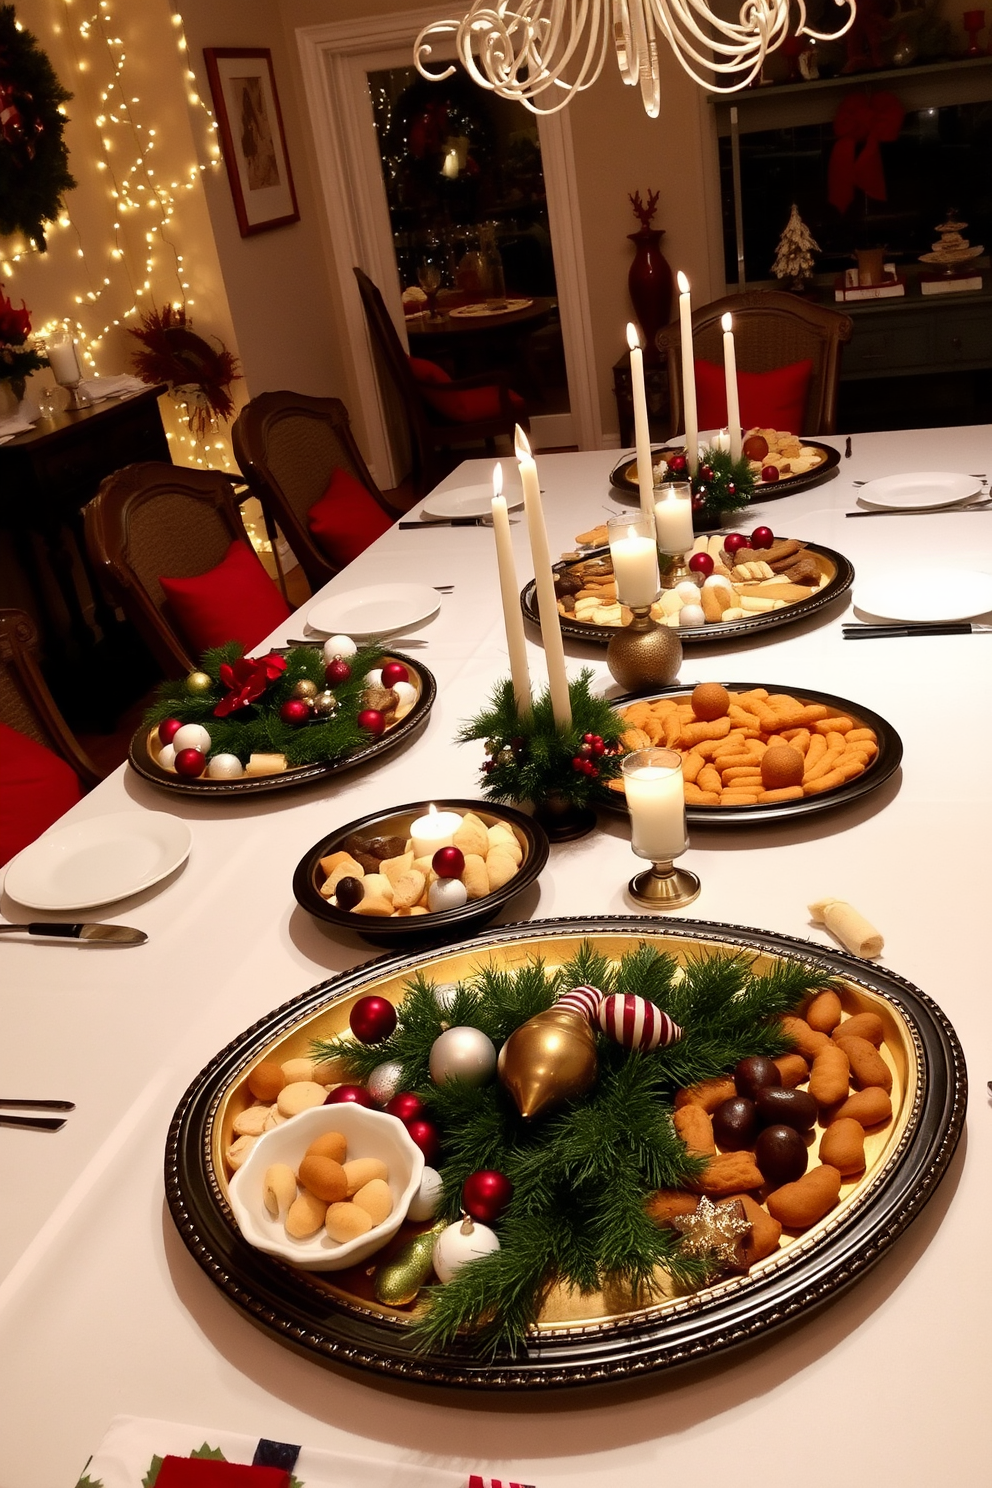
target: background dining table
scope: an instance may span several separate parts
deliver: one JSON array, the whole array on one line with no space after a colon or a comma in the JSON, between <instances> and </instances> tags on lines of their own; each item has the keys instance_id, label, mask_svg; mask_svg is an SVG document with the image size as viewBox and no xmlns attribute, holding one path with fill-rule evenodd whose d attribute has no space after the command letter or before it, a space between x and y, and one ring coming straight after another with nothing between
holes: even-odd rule
<instances>
[{"instance_id":1,"label":"background dining table","mask_svg":"<svg viewBox=\"0 0 992 1488\"><path fill-rule=\"evenodd\" d=\"M166 794L123 767L72 810L73 820L124 810L172 812L190 824L194 844L187 864L151 890L88 915L146 930L149 943L132 951L29 942L0 943L0 1089L6 1097L68 1097L77 1107L59 1134L0 1129L0 1343L4 1428L0 1436L0 1488L70 1488L116 1414L159 1418L326 1448L367 1461L370 1485L478 1472L552 1488L621 1481L633 1488L668 1482L758 1488L835 1488L837 1481L904 1488L987 1483L992 1460L987 1389L992 1313L986 1246L992 1225L990 918L992 639L974 635L845 643L840 626L854 618L848 597L812 618L731 646L715 641L687 648L681 678L824 690L872 708L895 727L906 746L901 770L874 793L818 816L761 827L694 829L684 863L702 878L702 894L686 915L831 943L806 907L826 894L851 901L885 933L884 965L921 987L952 1020L971 1068L972 1094L966 1136L931 1203L872 1271L811 1315L748 1346L632 1383L549 1393L483 1394L420 1388L320 1364L281 1345L232 1307L188 1254L165 1205L161 1162L171 1116L185 1089L215 1053L275 1006L378 954L360 939L331 934L295 905L290 882L298 859L328 830L387 804L479 794L481 747L453 741L508 669L491 530L435 527L420 532L391 529L323 592L393 581L455 586L411 653L435 674L439 694L425 732L376 763L292 792L217 802ZM852 453L823 483L788 498L758 503L745 522L834 547L852 559L859 579L901 566L992 571L992 510L849 520L859 481L905 470L992 472L992 429L978 427L856 435ZM636 866L624 817L603 814L598 832L554 848L541 880L511 905L502 920L639 913L624 891ZM576 535L625 507L609 494L616 451L537 456L552 551L573 549ZM570 673L591 666L597 687L617 694L600 647L565 641ZM525 524L517 511L512 529L520 585L531 576ZM489 479L490 463L472 462L447 479L450 488ZM538 633L527 632L533 681L544 677ZM6 921L38 917L4 895ZM269 639L302 635L303 611Z\"/></svg>"}]
</instances>

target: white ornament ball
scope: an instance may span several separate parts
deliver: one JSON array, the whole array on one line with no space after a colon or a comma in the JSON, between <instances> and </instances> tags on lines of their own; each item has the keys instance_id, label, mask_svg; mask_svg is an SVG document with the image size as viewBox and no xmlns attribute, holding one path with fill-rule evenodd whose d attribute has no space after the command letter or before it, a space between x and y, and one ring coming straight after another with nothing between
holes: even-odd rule
<instances>
[{"instance_id":1,"label":"white ornament ball","mask_svg":"<svg viewBox=\"0 0 992 1488\"><path fill-rule=\"evenodd\" d=\"M694 581L688 580L682 580L675 587L674 592L683 600L684 604L698 604L700 591L698 586Z\"/></svg>"},{"instance_id":2,"label":"white ornament ball","mask_svg":"<svg viewBox=\"0 0 992 1488\"><path fill-rule=\"evenodd\" d=\"M679 624L681 628L698 628L705 625L705 615L702 607L697 604L685 604L679 614Z\"/></svg>"},{"instance_id":3,"label":"white ornament ball","mask_svg":"<svg viewBox=\"0 0 992 1488\"><path fill-rule=\"evenodd\" d=\"M199 750L205 754L209 752L211 745L211 738L206 728L199 724L192 723L181 726L174 736L172 742L173 749L177 753L190 748Z\"/></svg>"},{"instance_id":4,"label":"white ornament ball","mask_svg":"<svg viewBox=\"0 0 992 1488\"><path fill-rule=\"evenodd\" d=\"M467 1218L447 1227L437 1238L433 1252L433 1267L440 1281L445 1284L451 1281L456 1273L467 1263L494 1253L500 1249L499 1241L495 1233L486 1226Z\"/></svg>"},{"instance_id":5,"label":"white ornament ball","mask_svg":"<svg viewBox=\"0 0 992 1488\"><path fill-rule=\"evenodd\" d=\"M720 587L732 592L732 585L730 580L723 574L711 574L705 578L703 585L703 589L714 589Z\"/></svg>"},{"instance_id":6,"label":"white ornament ball","mask_svg":"<svg viewBox=\"0 0 992 1488\"><path fill-rule=\"evenodd\" d=\"M434 997L440 1011L449 1013L458 990L458 983L442 983L434 986Z\"/></svg>"},{"instance_id":7,"label":"white ornament ball","mask_svg":"<svg viewBox=\"0 0 992 1488\"><path fill-rule=\"evenodd\" d=\"M158 762L162 768L169 769L174 769L174 763L176 751L173 742L163 746L158 753Z\"/></svg>"},{"instance_id":8,"label":"white ornament ball","mask_svg":"<svg viewBox=\"0 0 992 1488\"><path fill-rule=\"evenodd\" d=\"M420 1188L411 1201L407 1211L407 1218L413 1222L424 1222L434 1218L439 1210L443 1189L443 1182L439 1173L428 1165L424 1167Z\"/></svg>"},{"instance_id":9,"label":"white ornament ball","mask_svg":"<svg viewBox=\"0 0 992 1488\"><path fill-rule=\"evenodd\" d=\"M443 1032L432 1045L429 1061L431 1079L437 1084L455 1081L478 1086L487 1083L493 1076L496 1066L496 1050L490 1039L480 1030L470 1026L457 1026Z\"/></svg>"},{"instance_id":10,"label":"white ornament ball","mask_svg":"<svg viewBox=\"0 0 992 1488\"><path fill-rule=\"evenodd\" d=\"M382 684L382 673L381 668L372 668L366 675L365 682L367 687L380 687Z\"/></svg>"},{"instance_id":11,"label":"white ornament ball","mask_svg":"<svg viewBox=\"0 0 992 1488\"><path fill-rule=\"evenodd\" d=\"M236 779L244 776L244 766L236 755L229 753L221 753L212 757L208 762L207 773L210 778L225 780Z\"/></svg>"},{"instance_id":12,"label":"white ornament ball","mask_svg":"<svg viewBox=\"0 0 992 1488\"><path fill-rule=\"evenodd\" d=\"M375 1067L370 1074L366 1082L366 1088L378 1106L385 1106L399 1090L403 1072L402 1065L397 1061L387 1061Z\"/></svg>"},{"instance_id":13,"label":"white ornament ball","mask_svg":"<svg viewBox=\"0 0 992 1488\"><path fill-rule=\"evenodd\" d=\"M325 663L329 662L337 657L347 659L356 654L358 648L354 640L348 636L339 634L331 637L324 643L322 652Z\"/></svg>"},{"instance_id":14,"label":"white ornament ball","mask_svg":"<svg viewBox=\"0 0 992 1488\"><path fill-rule=\"evenodd\" d=\"M437 878L428 888L428 907L431 912L438 912L460 908L467 902L467 890L465 885L460 879L454 878L447 879Z\"/></svg>"},{"instance_id":15,"label":"white ornament ball","mask_svg":"<svg viewBox=\"0 0 992 1488\"><path fill-rule=\"evenodd\" d=\"M397 694L398 706L402 708L409 708L415 703L417 695L415 687L408 682L404 682L400 681L393 684L393 691Z\"/></svg>"}]
</instances>

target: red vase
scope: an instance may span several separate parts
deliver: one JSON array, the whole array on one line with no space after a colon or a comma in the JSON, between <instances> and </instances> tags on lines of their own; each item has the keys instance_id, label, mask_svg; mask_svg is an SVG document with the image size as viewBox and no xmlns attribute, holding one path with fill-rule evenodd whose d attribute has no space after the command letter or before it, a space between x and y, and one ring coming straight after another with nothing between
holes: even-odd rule
<instances>
[{"instance_id":1,"label":"red vase","mask_svg":"<svg viewBox=\"0 0 992 1488\"><path fill-rule=\"evenodd\" d=\"M636 252L628 274L629 294L644 337L645 362L656 362L659 356L654 342L657 331L670 320L673 284L671 269L661 251L659 243L665 231L642 227L627 238L635 245Z\"/></svg>"}]
</instances>

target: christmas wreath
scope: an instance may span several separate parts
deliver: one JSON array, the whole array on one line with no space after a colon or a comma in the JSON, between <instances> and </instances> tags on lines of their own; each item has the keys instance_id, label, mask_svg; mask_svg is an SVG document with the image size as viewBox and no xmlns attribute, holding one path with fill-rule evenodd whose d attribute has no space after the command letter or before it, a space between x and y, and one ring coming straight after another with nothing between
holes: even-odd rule
<instances>
[{"instance_id":1,"label":"christmas wreath","mask_svg":"<svg viewBox=\"0 0 992 1488\"><path fill-rule=\"evenodd\" d=\"M233 381L240 380L237 360L220 342L215 347L194 331L184 308L167 304L160 309L153 309L146 314L137 328L129 328L129 332L141 345L142 349L134 353L133 360L137 376L152 386L166 381L172 390L185 396L188 410L187 427L201 439L209 433L215 419L229 419L235 410L229 389Z\"/></svg>"},{"instance_id":2,"label":"christmas wreath","mask_svg":"<svg viewBox=\"0 0 992 1488\"><path fill-rule=\"evenodd\" d=\"M0 236L23 232L44 252L46 246L44 224L56 218L63 206L63 195L77 185L68 169L68 152L63 137L66 120L58 108L73 96L62 87L47 57L30 32L17 27L15 9L8 4L0 6Z\"/></svg>"}]
</instances>

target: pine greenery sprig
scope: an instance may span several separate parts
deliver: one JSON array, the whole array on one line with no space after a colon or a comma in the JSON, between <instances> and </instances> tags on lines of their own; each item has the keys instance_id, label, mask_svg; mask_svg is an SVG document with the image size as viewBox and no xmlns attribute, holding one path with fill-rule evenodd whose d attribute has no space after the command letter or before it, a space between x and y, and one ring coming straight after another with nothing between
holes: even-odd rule
<instances>
[{"instance_id":1,"label":"pine greenery sprig","mask_svg":"<svg viewBox=\"0 0 992 1488\"><path fill-rule=\"evenodd\" d=\"M696 475L692 479L693 496L705 498L705 510L696 516L697 524L717 525L722 519L722 514L746 507L752 502L756 483L748 460L742 457L735 462L729 453L709 446L703 450ZM703 478L702 471L705 466L713 473L710 479Z\"/></svg>"},{"instance_id":2,"label":"pine greenery sprig","mask_svg":"<svg viewBox=\"0 0 992 1488\"><path fill-rule=\"evenodd\" d=\"M564 965L552 969L536 956L512 972L492 961L460 984L443 1012L433 982L420 973L408 983L393 1034L373 1047L344 1036L311 1044L314 1059L343 1058L349 1078L364 1083L379 1064L395 1060L402 1066L401 1088L417 1092L443 1136L443 1214L456 1220L465 1178L480 1169L497 1169L513 1183L513 1198L499 1221L500 1251L462 1268L448 1285L428 1289L413 1326L422 1349L447 1347L463 1332L492 1354L518 1348L552 1287L561 1284L586 1292L609 1288L646 1301L657 1289L659 1267L683 1287L705 1280L706 1263L681 1254L677 1234L650 1222L644 1200L658 1188L685 1187L704 1161L689 1156L671 1121L676 1090L730 1070L741 1058L754 1054L778 1055L789 1046L775 1019L834 981L826 972L798 961L782 960L756 972L747 953L701 952L680 967L675 958L644 941L613 962L586 941ZM481 1089L454 1082L436 1086L429 1077L430 1046L446 1027L472 1025L485 1031L499 1049L513 1030L554 1003L563 991L583 983L648 997L684 1029L681 1041L650 1053L631 1052L599 1035L599 1077L591 1093L543 1121L525 1122L497 1080Z\"/></svg>"},{"instance_id":3,"label":"pine greenery sprig","mask_svg":"<svg viewBox=\"0 0 992 1488\"><path fill-rule=\"evenodd\" d=\"M580 756L586 733L600 737L609 752L617 747L625 725L607 699L591 695L592 669L584 669L579 677L568 682L572 719L571 728L563 730L555 722L549 690L536 697L531 713L523 718L518 713L511 681L499 682L487 707L462 726L455 741L461 743L484 739L489 757L483 766L481 785L485 798L496 801L544 801L554 794L575 805L586 805L597 797L606 781L619 775L621 767L620 756L608 752L591 758L596 774L577 772L573 761Z\"/></svg>"},{"instance_id":4,"label":"pine greenery sprig","mask_svg":"<svg viewBox=\"0 0 992 1488\"><path fill-rule=\"evenodd\" d=\"M306 646L293 647L286 652L287 668L258 701L223 718L214 716L214 707L228 693L219 676L220 665L238 660L244 649L237 641L206 652L200 667L215 683L208 693L191 695L184 679L163 682L143 720L149 728L172 716L184 723L201 723L211 736L211 753L233 753L245 764L253 753L283 753L291 766L333 761L367 743L370 737L356 722L367 672L380 662L384 652L377 642L361 648L350 661L353 676L346 682L334 685L333 692L341 707L327 719L294 726L279 719L279 708L292 694L294 685L305 678L322 690L327 686L321 650Z\"/></svg>"}]
</instances>

